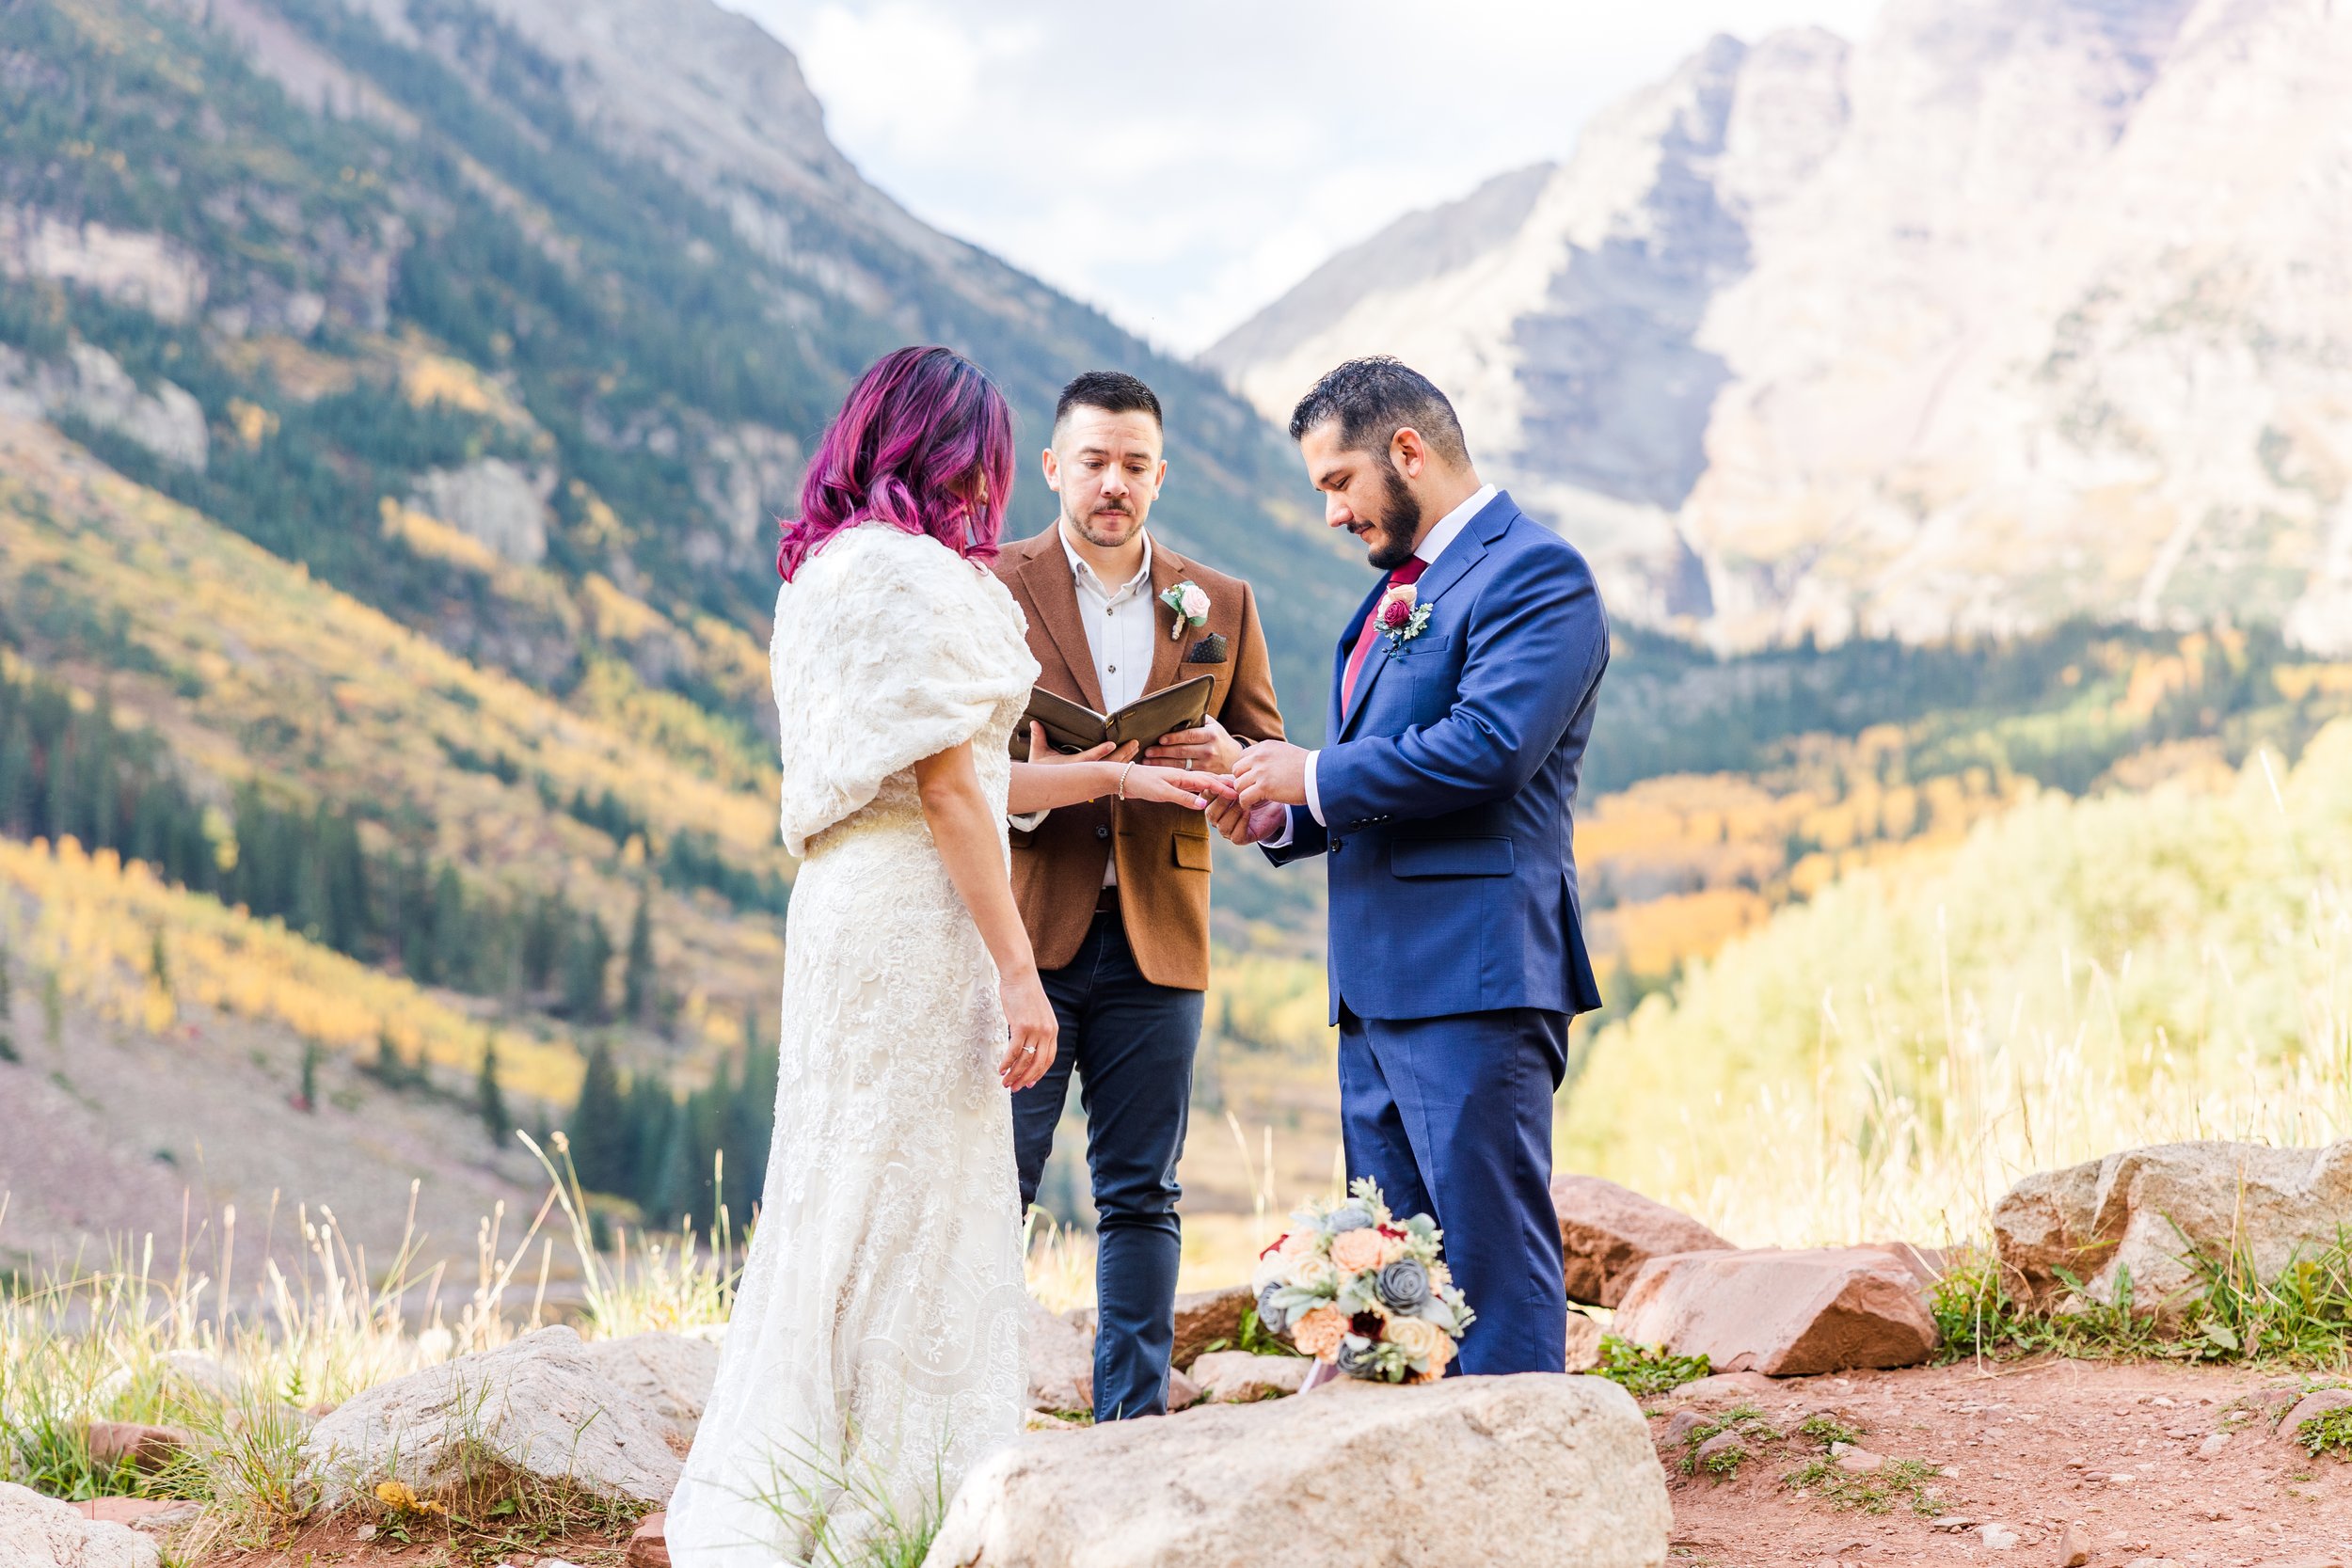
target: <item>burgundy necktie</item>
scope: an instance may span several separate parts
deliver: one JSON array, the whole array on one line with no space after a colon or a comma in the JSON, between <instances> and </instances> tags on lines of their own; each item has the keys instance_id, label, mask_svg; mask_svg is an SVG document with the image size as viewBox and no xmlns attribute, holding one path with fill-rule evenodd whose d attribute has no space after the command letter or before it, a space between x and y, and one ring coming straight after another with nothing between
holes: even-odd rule
<instances>
[{"instance_id":1,"label":"burgundy necktie","mask_svg":"<svg viewBox=\"0 0 2352 1568\"><path fill-rule=\"evenodd\" d=\"M1426 569L1427 562L1416 556L1393 571L1375 600L1351 656L1343 675L1342 714L1348 713L1359 673L1380 631L1378 615L1391 587L1415 584Z\"/></svg>"}]
</instances>

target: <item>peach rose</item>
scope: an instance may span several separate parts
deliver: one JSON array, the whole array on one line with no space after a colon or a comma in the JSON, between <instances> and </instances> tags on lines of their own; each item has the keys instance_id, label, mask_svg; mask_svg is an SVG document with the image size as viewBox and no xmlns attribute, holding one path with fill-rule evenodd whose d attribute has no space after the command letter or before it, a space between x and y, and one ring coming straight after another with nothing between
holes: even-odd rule
<instances>
[{"instance_id":1,"label":"peach rose","mask_svg":"<svg viewBox=\"0 0 2352 1568\"><path fill-rule=\"evenodd\" d=\"M1335 1361L1340 1344L1349 1331L1349 1319L1332 1306L1313 1307L1292 1326L1291 1335L1294 1343L1302 1353L1327 1362Z\"/></svg>"},{"instance_id":2,"label":"peach rose","mask_svg":"<svg viewBox=\"0 0 2352 1568\"><path fill-rule=\"evenodd\" d=\"M1386 1260L1387 1243L1374 1229L1362 1228L1343 1233L1333 1239L1331 1245L1331 1261L1336 1268L1345 1273L1359 1273L1379 1269Z\"/></svg>"}]
</instances>

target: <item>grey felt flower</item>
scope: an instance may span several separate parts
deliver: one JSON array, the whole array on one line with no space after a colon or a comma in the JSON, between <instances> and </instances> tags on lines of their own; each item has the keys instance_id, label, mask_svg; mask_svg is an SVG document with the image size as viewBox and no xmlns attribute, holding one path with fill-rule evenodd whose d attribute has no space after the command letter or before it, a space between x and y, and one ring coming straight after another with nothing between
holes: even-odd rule
<instances>
[{"instance_id":1,"label":"grey felt flower","mask_svg":"<svg viewBox=\"0 0 2352 1568\"><path fill-rule=\"evenodd\" d=\"M1430 1299L1431 1286L1429 1275L1422 1263L1409 1258L1385 1266L1378 1274L1375 1288L1380 1301L1393 1312L1415 1313Z\"/></svg>"}]
</instances>

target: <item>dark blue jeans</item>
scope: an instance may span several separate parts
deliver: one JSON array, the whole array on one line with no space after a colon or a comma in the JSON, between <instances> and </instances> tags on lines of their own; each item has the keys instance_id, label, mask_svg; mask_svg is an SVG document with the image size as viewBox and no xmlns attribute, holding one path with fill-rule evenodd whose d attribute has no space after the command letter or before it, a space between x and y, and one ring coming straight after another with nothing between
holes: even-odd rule
<instances>
[{"instance_id":1,"label":"dark blue jeans","mask_svg":"<svg viewBox=\"0 0 2352 1568\"><path fill-rule=\"evenodd\" d=\"M1526 1007L1418 1020L1367 1020L1343 1007L1339 1060L1344 1149L1350 1178L1371 1176L1398 1217L1430 1212L1443 1231L1443 1256L1475 1315L1453 1369L1468 1375L1561 1370L1565 1368L1565 1302L1562 1248L1549 1190L1553 1098L1564 1073L1568 1018L1563 1013Z\"/></svg>"},{"instance_id":2,"label":"dark blue jeans","mask_svg":"<svg viewBox=\"0 0 2352 1568\"><path fill-rule=\"evenodd\" d=\"M1153 985L1137 969L1119 915L1099 913L1071 964L1041 974L1059 1024L1057 1060L1041 1081L1013 1097L1016 1153L1024 1212L1034 1202L1074 1070L1088 1121L1088 1154L1098 1223L1098 1327L1093 1371L1096 1420L1164 1414L1173 1335L1173 1305L1181 1251L1177 1168L1185 1137L1193 1063L1203 1014L1203 992Z\"/></svg>"}]
</instances>

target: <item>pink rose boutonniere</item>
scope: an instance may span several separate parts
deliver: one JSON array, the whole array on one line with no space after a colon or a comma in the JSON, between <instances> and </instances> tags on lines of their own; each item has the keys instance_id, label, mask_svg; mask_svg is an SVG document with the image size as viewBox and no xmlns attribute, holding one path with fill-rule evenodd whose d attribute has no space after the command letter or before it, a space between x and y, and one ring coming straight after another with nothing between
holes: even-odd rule
<instances>
[{"instance_id":1,"label":"pink rose boutonniere","mask_svg":"<svg viewBox=\"0 0 2352 1568\"><path fill-rule=\"evenodd\" d=\"M1205 626L1213 604L1208 594L1187 578L1176 584L1157 597L1169 608L1175 618L1169 633L1171 640L1181 637L1187 625L1196 629Z\"/></svg>"},{"instance_id":2,"label":"pink rose boutonniere","mask_svg":"<svg viewBox=\"0 0 2352 1568\"><path fill-rule=\"evenodd\" d=\"M1392 653L1421 635L1426 626L1431 613L1429 606L1418 604L1415 585L1406 583L1392 585L1385 593L1375 611L1375 620Z\"/></svg>"}]
</instances>

